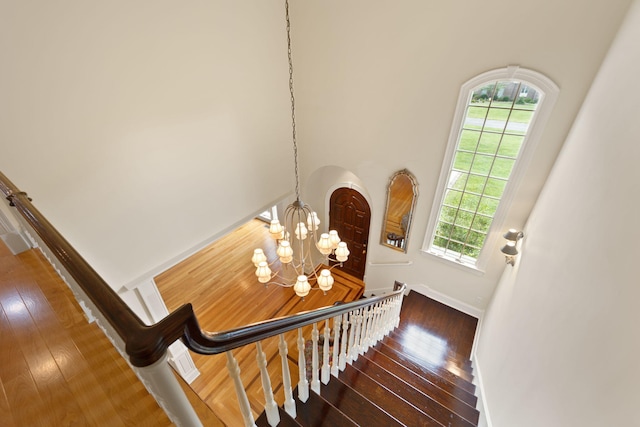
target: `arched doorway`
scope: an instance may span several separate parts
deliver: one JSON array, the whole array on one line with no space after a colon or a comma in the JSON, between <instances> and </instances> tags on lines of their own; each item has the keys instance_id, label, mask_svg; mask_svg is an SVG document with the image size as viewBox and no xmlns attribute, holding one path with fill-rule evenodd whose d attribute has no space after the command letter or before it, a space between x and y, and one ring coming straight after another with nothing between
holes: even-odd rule
<instances>
[{"instance_id":1,"label":"arched doorway","mask_svg":"<svg viewBox=\"0 0 640 427\"><path fill-rule=\"evenodd\" d=\"M369 205L363 195L351 188L338 188L332 194L330 199L329 220L329 229L336 229L342 241L346 242L350 252L349 258L344 264L342 270L347 273L360 279L364 278L366 263L366 258L371 214Z\"/></svg>"}]
</instances>

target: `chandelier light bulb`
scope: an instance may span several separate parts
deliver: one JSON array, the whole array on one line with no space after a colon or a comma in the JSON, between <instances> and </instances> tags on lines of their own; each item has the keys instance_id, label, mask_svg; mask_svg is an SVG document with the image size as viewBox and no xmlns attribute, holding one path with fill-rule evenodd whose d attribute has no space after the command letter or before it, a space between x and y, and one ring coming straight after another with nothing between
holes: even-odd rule
<instances>
[{"instance_id":1,"label":"chandelier light bulb","mask_svg":"<svg viewBox=\"0 0 640 427\"><path fill-rule=\"evenodd\" d=\"M317 282L319 287L322 291L326 293L327 291L331 289L334 282L334 278L332 277L331 272L327 269L323 269L318 277Z\"/></svg>"},{"instance_id":2,"label":"chandelier light bulb","mask_svg":"<svg viewBox=\"0 0 640 427\"><path fill-rule=\"evenodd\" d=\"M265 262L268 260L267 259L262 249L258 248L254 250L254 253L252 259L251 259L255 267L259 267L258 266L261 262Z\"/></svg>"},{"instance_id":3,"label":"chandelier light bulb","mask_svg":"<svg viewBox=\"0 0 640 427\"><path fill-rule=\"evenodd\" d=\"M307 225L309 230L313 231L317 231L319 227L320 221L316 212L314 211L313 211L307 215Z\"/></svg>"},{"instance_id":4,"label":"chandelier light bulb","mask_svg":"<svg viewBox=\"0 0 640 427\"><path fill-rule=\"evenodd\" d=\"M293 249L292 249L289 241L283 239L277 249L276 253L279 257L281 263L286 264L292 262L293 258Z\"/></svg>"},{"instance_id":5,"label":"chandelier light bulb","mask_svg":"<svg viewBox=\"0 0 640 427\"><path fill-rule=\"evenodd\" d=\"M271 220L271 221L269 229L269 232L274 240L279 240L283 238L284 236L284 229L282 225L280 223L278 219Z\"/></svg>"},{"instance_id":6,"label":"chandelier light bulb","mask_svg":"<svg viewBox=\"0 0 640 427\"><path fill-rule=\"evenodd\" d=\"M330 239L328 233L322 233L320 239L317 243L317 247L320 253L324 255L328 255L331 254L332 250Z\"/></svg>"},{"instance_id":7,"label":"chandelier light bulb","mask_svg":"<svg viewBox=\"0 0 640 427\"><path fill-rule=\"evenodd\" d=\"M333 250L337 249L338 245L341 241L336 230L330 230L329 233L329 239L331 243L331 249Z\"/></svg>"},{"instance_id":8,"label":"chandelier light bulb","mask_svg":"<svg viewBox=\"0 0 640 427\"><path fill-rule=\"evenodd\" d=\"M310 291L311 287L309 283L308 284L308 279L306 275L299 275L296 282L294 286L294 290L296 294L300 297L305 297Z\"/></svg>"},{"instance_id":9,"label":"chandelier light bulb","mask_svg":"<svg viewBox=\"0 0 640 427\"><path fill-rule=\"evenodd\" d=\"M255 273L258 278L259 282L264 284L268 282L271 278L271 271L266 261L261 261L263 262L260 262L257 268Z\"/></svg>"},{"instance_id":10,"label":"chandelier light bulb","mask_svg":"<svg viewBox=\"0 0 640 427\"><path fill-rule=\"evenodd\" d=\"M345 242L340 242L335 252L336 257L337 261L342 262L348 261L347 260L350 253Z\"/></svg>"},{"instance_id":11,"label":"chandelier light bulb","mask_svg":"<svg viewBox=\"0 0 640 427\"><path fill-rule=\"evenodd\" d=\"M295 232L296 237L300 240L302 240L306 239L308 232L307 228L304 222L299 222L296 227Z\"/></svg>"}]
</instances>

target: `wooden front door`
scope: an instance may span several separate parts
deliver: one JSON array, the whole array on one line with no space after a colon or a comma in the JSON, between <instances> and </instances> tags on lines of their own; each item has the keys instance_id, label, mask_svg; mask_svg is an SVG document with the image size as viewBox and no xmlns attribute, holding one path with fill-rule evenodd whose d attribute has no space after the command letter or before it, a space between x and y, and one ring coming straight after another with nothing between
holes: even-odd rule
<instances>
[{"instance_id":1,"label":"wooden front door","mask_svg":"<svg viewBox=\"0 0 640 427\"><path fill-rule=\"evenodd\" d=\"M329 228L337 230L342 241L346 242L350 253L348 260L344 264L342 270L351 275L360 279L364 278L366 263L366 256L370 223L370 208L366 200L358 191L348 188L339 188L333 192L330 199Z\"/></svg>"}]
</instances>

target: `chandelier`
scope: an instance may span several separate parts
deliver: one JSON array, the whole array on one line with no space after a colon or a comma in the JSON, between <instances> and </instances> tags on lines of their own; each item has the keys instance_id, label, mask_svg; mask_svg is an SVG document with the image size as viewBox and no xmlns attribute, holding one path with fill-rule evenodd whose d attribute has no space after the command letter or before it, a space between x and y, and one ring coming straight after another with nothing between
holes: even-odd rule
<instances>
[{"instance_id":1,"label":"chandelier","mask_svg":"<svg viewBox=\"0 0 640 427\"><path fill-rule=\"evenodd\" d=\"M281 270L273 273L271 269L275 260L270 265L263 250L259 248L254 250L252 261L256 269L255 273L260 283L267 285L274 284L284 287L292 287L297 295L303 298L314 288L325 292L331 289L334 282L331 272L332 268L347 261L349 253L346 243L341 241L336 230L331 230L327 233L322 233L317 237L320 223L317 213L300 200L295 113L295 100L293 88L293 67L292 62L289 10L288 0L285 3L289 78L289 88L291 104L292 136L294 158L295 192L296 200L286 208L282 225L278 219L271 220L269 234L277 243L276 253L282 266ZM317 271L312 255L312 246L314 246L328 267Z\"/></svg>"}]
</instances>

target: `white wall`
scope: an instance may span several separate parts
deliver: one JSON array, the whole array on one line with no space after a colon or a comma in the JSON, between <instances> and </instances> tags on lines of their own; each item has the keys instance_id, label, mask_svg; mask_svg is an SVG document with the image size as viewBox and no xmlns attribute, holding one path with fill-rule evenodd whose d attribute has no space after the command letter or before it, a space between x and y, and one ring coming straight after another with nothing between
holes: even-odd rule
<instances>
[{"instance_id":1,"label":"white wall","mask_svg":"<svg viewBox=\"0 0 640 427\"><path fill-rule=\"evenodd\" d=\"M210 1L95 1L73 0L62 2L27 0L18 2L2 1L0 15L0 94L0 169L19 187L30 194L36 205L115 289L134 281L250 216L291 189L289 105L284 8L280 0ZM273 166L285 155L287 161L281 169Z\"/></svg>"},{"instance_id":2,"label":"white wall","mask_svg":"<svg viewBox=\"0 0 640 427\"><path fill-rule=\"evenodd\" d=\"M325 166L341 167L358 176L371 198L372 219L368 260L375 263L412 261L410 266L367 268L367 286L373 288L391 287L395 279L422 285L472 306L486 307L505 264L494 239L489 241L488 251L493 254L484 275L478 275L420 252L460 88L465 81L483 72L516 64L545 74L561 87L559 99L502 228L491 237L497 237L508 228L523 226L583 99L630 2L622 1L543 0L534 2L492 1L451 1L312 0L292 3L296 71L299 141L304 179ZM407 255L379 245L388 179L395 172L406 167L417 177L420 189ZM308 195L307 199L319 199L318 195Z\"/></svg>"},{"instance_id":3,"label":"white wall","mask_svg":"<svg viewBox=\"0 0 640 427\"><path fill-rule=\"evenodd\" d=\"M637 268L640 231L635 225L640 204L638 194L640 146L638 138L640 76L640 2L636 1L597 77L527 225L520 257L515 268L506 270L484 319L477 351L477 365L484 387L483 394L493 427L637 425L640 399L637 353L640 343L640 313L637 307L640 296Z\"/></svg>"},{"instance_id":4,"label":"white wall","mask_svg":"<svg viewBox=\"0 0 640 427\"><path fill-rule=\"evenodd\" d=\"M282 197L293 189L283 1L275 0L110 1L106 2L25 0L18 2L3 1L0 16L0 94L0 170L31 195L39 208L113 287L139 283ZM326 166L341 168L359 179L372 201L370 262L413 261L412 267L376 269L366 276L372 287L389 286L395 279L426 286L472 306L485 307L504 265L496 246L485 275L475 275L419 253L460 85L481 72L515 63L542 72L562 87L558 103L504 226L522 227L630 0L512 2L507 0L467 1L293 0L291 4L298 129L304 200L324 200L327 187L305 197L305 180ZM417 212L406 255L378 245L388 179L397 169L408 168L420 182Z\"/></svg>"}]
</instances>

